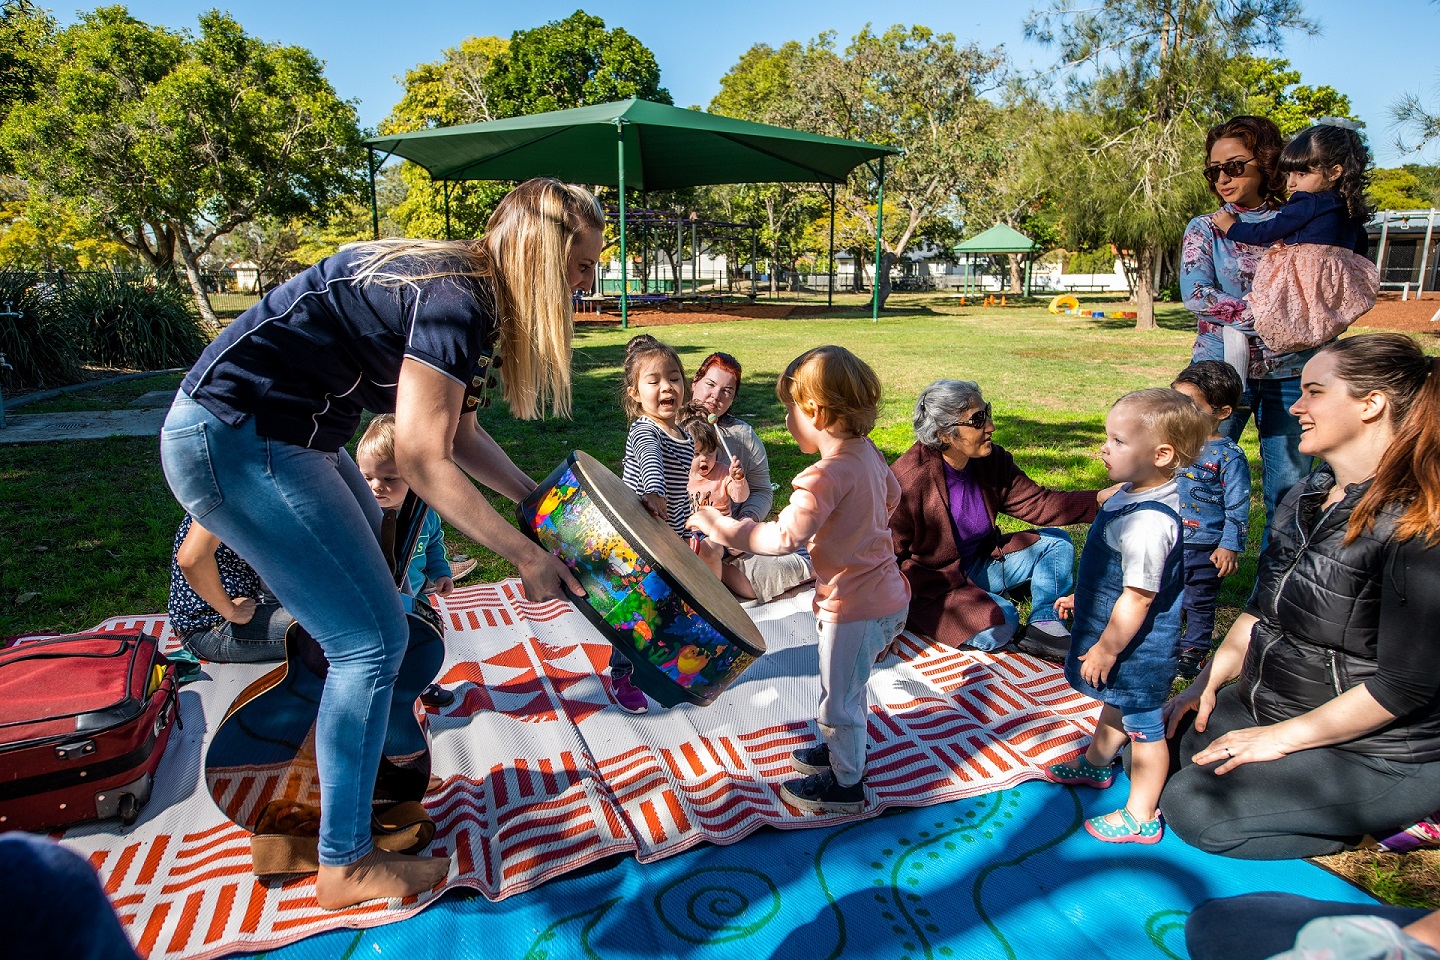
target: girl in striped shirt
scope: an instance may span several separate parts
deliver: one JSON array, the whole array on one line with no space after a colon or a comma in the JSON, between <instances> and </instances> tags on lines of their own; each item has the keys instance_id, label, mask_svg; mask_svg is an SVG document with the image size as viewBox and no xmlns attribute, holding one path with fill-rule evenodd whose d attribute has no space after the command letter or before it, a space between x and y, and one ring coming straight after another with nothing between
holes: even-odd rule
<instances>
[{"instance_id":1,"label":"girl in striped shirt","mask_svg":"<svg viewBox=\"0 0 1440 960\"><path fill-rule=\"evenodd\" d=\"M621 403L631 424L625 447L621 480L639 496L646 509L684 538L690 537L685 525L690 515L688 480L694 452L692 440L678 425L687 397L687 383L679 357L673 348L644 333L627 342ZM644 693L631 683L632 663L616 650L611 650L611 694L622 708L632 713L646 713L649 705Z\"/></svg>"}]
</instances>

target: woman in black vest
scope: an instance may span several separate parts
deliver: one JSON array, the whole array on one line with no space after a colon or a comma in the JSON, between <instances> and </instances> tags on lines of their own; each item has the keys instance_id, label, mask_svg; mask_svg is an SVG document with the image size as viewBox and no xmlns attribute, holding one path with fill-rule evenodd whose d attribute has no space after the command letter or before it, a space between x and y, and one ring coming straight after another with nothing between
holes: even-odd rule
<instances>
[{"instance_id":1,"label":"woman in black vest","mask_svg":"<svg viewBox=\"0 0 1440 960\"><path fill-rule=\"evenodd\" d=\"M1371 334L1341 340L1325 347L1303 367L1300 400L1291 408L1303 429L1300 450L1325 461L1305 482L1290 490L1278 506L1260 563L1256 594L1204 672L1165 708L1171 737L1194 716L1177 747L1181 768L1166 785L1160 805L1172 830L1200 849L1245 859L1287 859L1332 854L1369 836L1397 834L1427 817L1440 802L1440 549L1431 549L1440 539L1440 379L1433 374L1436 364L1407 335Z\"/></svg>"}]
</instances>

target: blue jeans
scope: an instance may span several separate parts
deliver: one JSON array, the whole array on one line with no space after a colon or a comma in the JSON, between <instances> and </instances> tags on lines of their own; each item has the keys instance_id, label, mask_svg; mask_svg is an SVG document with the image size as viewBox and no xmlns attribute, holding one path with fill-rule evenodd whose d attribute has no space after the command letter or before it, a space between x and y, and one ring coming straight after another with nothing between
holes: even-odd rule
<instances>
[{"instance_id":1,"label":"blue jeans","mask_svg":"<svg viewBox=\"0 0 1440 960\"><path fill-rule=\"evenodd\" d=\"M1186 619L1186 626L1181 645L1181 650L1196 650L1206 654L1214 647L1214 627L1216 604L1222 578L1210 557L1218 545L1186 545L1184 549L1185 577L1182 608Z\"/></svg>"},{"instance_id":2,"label":"blue jeans","mask_svg":"<svg viewBox=\"0 0 1440 960\"><path fill-rule=\"evenodd\" d=\"M353 863L371 850L371 801L385 735L393 685L410 636L400 596L378 544L381 510L351 457L343 450L329 454L257 436L253 418L233 429L183 394L173 404L161 434L161 462L170 488L186 511L249 562L288 612L304 624L330 662L316 725L316 757L321 789L320 863L333 867Z\"/></svg>"},{"instance_id":3,"label":"blue jeans","mask_svg":"<svg viewBox=\"0 0 1440 960\"><path fill-rule=\"evenodd\" d=\"M1311 472L1312 458L1299 452L1300 424L1288 409L1300 398L1300 376L1289 378L1248 380L1240 403L1251 408L1250 412L1237 412L1219 425L1219 432L1238 443L1252 411L1260 441L1259 446L1262 464L1262 483L1266 517L1260 548L1262 552L1268 541L1269 520L1274 514L1276 504L1290 488L1304 479Z\"/></svg>"},{"instance_id":4,"label":"blue jeans","mask_svg":"<svg viewBox=\"0 0 1440 960\"><path fill-rule=\"evenodd\" d=\"M93 867L80 855L47 838L14 831L0 836L0 901L6 905L5 933L6 955L17 957L78 958L85 960L139 960Z\"/></svg>"},{"instance_id":5,"label":"blue jeans","mask_svg":"<svg viewBox=\"0 0 1440 960\"><path fill-rule=\"evenodd\" d=\"M1019 613L1014 603L1002 596L1005 592L1028 583L1032 602L1030 622L1055 621L1054 602L1061 597L1074 591L1075 548L1068 532L1057 528L1044 528L1037 531L1041 538L1030 546L998 558L983 557L976 560L968 576L971 581L989 594L1002 611L1006 623L978 632L967 646L983 651L997 649L1010 641L1019 630Z\"/></svg>"},{"instance_id":6,"label":"blue jeans","mask_svg":"<svg viewBox=\"0 0 1440 960\"><path fill-rule=\"evenodd\" d=\"M183 638L184 647L202 659L219 663L246 663L284 660L286 656L284 640L286 632L294 620L280 604L271 601L257 604L252 620L242 625L223 620L217 625L192 631Z\"/></svg>"}]
</instances>

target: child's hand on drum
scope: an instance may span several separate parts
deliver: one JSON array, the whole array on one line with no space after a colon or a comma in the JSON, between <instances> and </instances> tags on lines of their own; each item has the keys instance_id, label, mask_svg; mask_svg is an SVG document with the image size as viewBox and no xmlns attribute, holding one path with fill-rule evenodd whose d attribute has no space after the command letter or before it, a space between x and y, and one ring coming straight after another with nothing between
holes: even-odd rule
<instances>
[{"instance_id":1,"label":"child's hand on drum","mask_svg":"<svg viewBox=\"0 0 1440 960\"><path fill-rule=\"evenodd\" d=\"M654 492L643 495L640 499L642 504L649 513L658 520L668 523L668 508L666 500L663 495Z\"/></svg>"}]
</instances>

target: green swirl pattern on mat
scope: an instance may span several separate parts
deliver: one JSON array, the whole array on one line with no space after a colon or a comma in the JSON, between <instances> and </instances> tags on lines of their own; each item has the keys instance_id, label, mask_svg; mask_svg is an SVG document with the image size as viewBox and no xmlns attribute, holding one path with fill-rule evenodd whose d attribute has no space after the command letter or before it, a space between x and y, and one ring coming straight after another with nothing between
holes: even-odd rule
<instances>
[{"instance_id":1,"label":"green swirl pattern on mat","mask_svg":"<svg viewBox=\"0 0 1440 960\"><path fill-rule=\"evenodd\" d=\"M593 929L616 904L622 900L616 897L604 901L596 907L569 915L558 920L540 933L523 956L523 960L548 960L550 954L547 948L553 945L559 947L561 951L557 956L567 958L575 956L572 945L579 942L585 957L591 960L602 960L590 945L589 936ZM573 940L560 939L559 935L563 928L574 925L581 920L585 921Z\"/></svg>"},{"instance_id":2,"label":"green swirl pattern on mat","mask_svg":"<svg viewBox=\"0 0 1440 960\"><path fill-rule=\"evenodd\" d=\"M1191 911L1179 910L1163 910L1153 914L1146 919L1145 926L1146 933L1155 947L1172 960L1185 960L1184 956L1173 951L1164 942L1167 935L1179 931L1182 937L1186 919Z\"/></svg>"},{"instance_id":3,"label":"green swirl pattern on mat","mask_svg":"<svg viewBox=\"0 0 1440 960\"><path fill-rule=\"evenodd\" d=\"M654 900L655 913L669 931L682 940L697 945L720 943L743 939L763 929L780 912L781 896L773 880L759 871L740 867L706 869L685 874L656 893Z\"/></svg>"}]
</instances>

